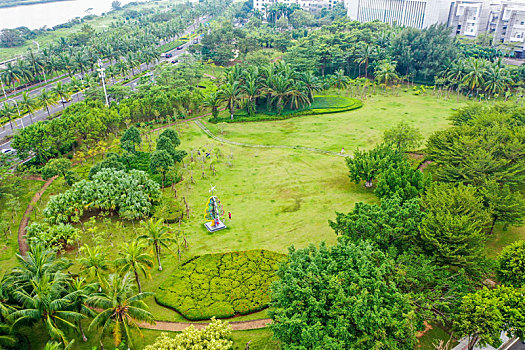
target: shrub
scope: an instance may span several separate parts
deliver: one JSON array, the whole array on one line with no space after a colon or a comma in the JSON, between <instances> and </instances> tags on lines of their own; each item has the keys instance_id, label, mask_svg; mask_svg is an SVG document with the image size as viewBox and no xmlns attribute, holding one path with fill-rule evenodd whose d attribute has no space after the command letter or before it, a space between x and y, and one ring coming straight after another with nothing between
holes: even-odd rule
<instances>
[{"instance_id":1,"label":"shrub","mask_svg":"<svg viewBox=\"0 0 525 350\"><path fill-rule=\"evenodd\" d=\"M362 102L356 99L340 96L315 96L312 105L300 110L283 110L279 116L274 112L263 109L258 109L258 112L255 116L251 117L244 111L240 111L235 115L233 120L228 117L210 118L209 122L214 123L225 122L229 123L234 122L250 122L263 121L282 120L298 116L338 113L357 109L363 106Z\"/></svg>"},{"instance_id":2,"label":"shrub","mask_svg":"<svg viewBox=\"0 0 525 350\"><path fill-rule=\"evenodd\" d=\"M188 319L193 320L209 319L214 316L220 318L230 317L239 314L246 314L265 308L269 302L269 287L276 278L276 273L279 263L285 260L284 255L264 250L250 250L252 251L225 253L221 254L209 254L198 257L186 263L161 285L156 295L156 299L159 304L175 309Z\"/></svg>"}]
</instances>

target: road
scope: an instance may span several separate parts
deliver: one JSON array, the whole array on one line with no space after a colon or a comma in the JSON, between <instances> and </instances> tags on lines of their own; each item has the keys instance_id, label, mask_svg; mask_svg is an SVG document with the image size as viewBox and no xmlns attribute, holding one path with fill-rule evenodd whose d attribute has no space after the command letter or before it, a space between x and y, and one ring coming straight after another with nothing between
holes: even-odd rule
<instances>
[{"instance_id":1,"label":"road","mask_svg":"<svg viewBox=\"0 0 525 350\"><path fill-rule=\"evenodd\" d=\"M522 340L517 340L517 341L510 346L511 347L506 348L506 350L525 350L525 345Z\"/></svg>"},{"instance_id":2,"label":"road","mask_svg":"<svg viewBox=\"0 0 525 350\"><path fill-rule=\"evenodd\" d=\"M9 123L0 128L0 141L6 137L13 134L16 130L29 125L35 122L47 119L49 116L45 108L34 112L32 116L28 115L13 121L13 130ZM187 52L188 47L192 45L194 41L190 40L187 44L182 45L183 49L181 50L174 49L168 52L173 53L173 57L169 58L160 58L159 61L149 66L149 68L162 63L172 61L177 57ZM79 92L71 95L71 103L82 101L84 97L82 92ZM50 106L49 111L51 115L58 112L64 108L61 103L58 105ZM4 143L0 144L0 150L11 148L11 142L9 141ZM129 86L133 89L136 85L137 78L123 85L125 86ZM195 29L195 25L188 27L182 36L189 33ZM199 23L203 23L207 21L207 16L200 18ZM145 64L141 64L141 71L147 68ZM111 82L107 82L107 86L112 85ZM67 107L70 103L66 103ZM137 72L138 75L141 72Z\"/></svg>"}]
</instances>

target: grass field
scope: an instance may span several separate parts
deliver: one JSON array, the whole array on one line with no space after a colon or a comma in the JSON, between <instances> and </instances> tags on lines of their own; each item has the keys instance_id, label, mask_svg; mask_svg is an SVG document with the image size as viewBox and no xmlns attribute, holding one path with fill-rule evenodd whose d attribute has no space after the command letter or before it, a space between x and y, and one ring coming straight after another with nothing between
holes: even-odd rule
<instances>
[{"instance_id":1,"label":"grass field","mask_svg":"<svg viewBox=\"0 0 525 350\"><path fill-rule=\"evenodd\" d=\"M327 223L335 217L335 212L350 212L357 201L378 202L373 192L349 181L344 159L337 156L319 154L300 150L247 148L222 144L209 138L191 121L177 126L182 142L180 147L193 154L195 162L191 162L189 155L185 160L183 179L177 186L177 200L182 204L184 198L190 206L190 218L178 228L187 238L190 247L183 256L183 261L196 255L255 249L264 249L286 253L289 246L303 247L323 241L333 245L337 238ZM425 136L449 125L447 118L453 109L461 105L455 101L401 92L399 96L378 94L364 100L364 108L339 114L296 117L285 121L224 124L205 124L209 129L224 138L245 143L317 147L325 150L340 151L343 146L349 154L356 148L370 148L380 141L384 130L403 120L419 128ZM117 256L119 243L134 239L141 228L138 222L120 221L116 216L98 220L94 230L104 237L103 245L109 247L111 260ZM215 194L221 199L226 213L232 212L232 220L224 219L228 229L211 234L204 228L204 211L211 184L217 188ZM234 332L235 349L243 349L245 344L251 340L251 349L279 349L277 342L271 339L272 331L264 330ZM166 253L162 256L164 271L160 272L154 267L151 271L151 279L142 278L144 289L153 292L178 269L180 262L176 256ZM505 245L525 236L525 228L521 227L502 231L500 227L488 243L489 255L494 255ZM170 321L186 321L178 312L160 306L151 297L147 302L156 319ZM35 215L40 217L39 213L51 195L66 190L63 180L59 179L48 189ZM422 339L421 349L431 349L433 338L444 338L446 333L436 328ZM253 314L237 317L231 320L237 321L264 318L268 317L267 309ZM29 199L43 182L27 182L25 192ZM144 343L151 343L160 332L146 331ZM83 236L82 243L93 244L96 235L88 233ZM84 175L92 162L74 168ZM77 344L74 349L91 349L87 344ZM172 189L166 188L163 196L174 196ZM212 154L202 163L202 156L206 151ZM7 251L0 256L12 257L13 252ZM68 253L71 258L76 258L76 250ZM216 170L215 176L210 168L211 162ZM143 145L144 150L149 149L148 145ZM220 151L221 157L214 157ZM79 271L76 265L72 271ZM25 210L25 203L20 210Z\"/></svg>"},{"instance_id":2,"label":"grass field","mask_svg":"<svg viewBox=\"0 0 525 350\"><path fill-rule=\"evenodd\" d=\"M400 92L400 96L377 94L363 101L364 106L359 109L336 114L303 116L281 121L266 122L206 124L209 129L218 134L225 138L235 141L247 143L316 147L324 150L339 151L344 147L348 152L358 148L371 148L381 140L384 131L402 121L420 129L424 136L429 136L432 132L449 126L447 118L451 113L453 108L460 106L455 99L448 100L438 99L430 95L415 95L411 92ZM331 91L327 94L336 94L336 91Z\"/></svg>"}]
</instances>

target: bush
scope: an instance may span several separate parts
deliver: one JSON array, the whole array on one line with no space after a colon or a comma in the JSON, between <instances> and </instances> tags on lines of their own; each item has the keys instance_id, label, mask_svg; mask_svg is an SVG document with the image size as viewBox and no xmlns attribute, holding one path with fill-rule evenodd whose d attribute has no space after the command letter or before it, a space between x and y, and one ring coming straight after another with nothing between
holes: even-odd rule
<instances>
[{"instance_id":1,"label":"bush","mask_svg":"<svg viewBox=\"0 0 525 350\"><path fill-rule=\"evenodd\" d=\"M198 257L186 263L161 285L156 295L156 299L159 304L175 309L188 319L193 320L201 320L213 317L223 318L258 311L266 307L269 302L269 287L276 278L276 273L279 263L285 260L285 255L263 250L253 250L242 252L236 252L221 254L209 254Z\"/></svg>"},{"instance_id":2,"label":"bush","mask_svg":"<svg viewBox=\"0 0 525 350\"><path fill-rule=\"evenodd\" d=\"M258 112L255 116L251 117L244 111L240 111L235 115L233 120L228 117L210 118L209 122L214 123L225 122L229 123L236 122L248 122L263 121L282 120L298 116L338 113L352 110L360 108L364 105L362 102L356 99L340 96L315 96L312 105L302 109L296 110L283 110L279 116L274 112L264 109L258 108Z\"/></svg>"}]
</instances>

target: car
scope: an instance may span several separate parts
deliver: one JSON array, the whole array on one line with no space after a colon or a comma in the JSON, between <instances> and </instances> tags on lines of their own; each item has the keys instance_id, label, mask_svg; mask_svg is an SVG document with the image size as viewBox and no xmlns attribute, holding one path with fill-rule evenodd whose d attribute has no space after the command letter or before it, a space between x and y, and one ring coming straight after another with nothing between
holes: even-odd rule
<instances>
[{"instance_id":1,"label":"car","mask_svg":"<svg viewBox=\"0 0 525 350\"><path fill-rule=\"evenodd\" d=\"M193 44L197 44L198 43L198 39L195 39L193 42Z\"/></svg>"},{"instance_id":2,"label":"car","mask_svg":"<svg viewBox=\"0 0 525 350\"><path fill-rule=\"evenodd\" d=\"M173 60L172 59L171 63L174 64L178 63L180 61L177 59Z\"/></svg>"},{"instance_id":3,"label":"car","mask_svg":"<svg viewBox=\"0 0 525 350\"><path fill-rule=\"evenodd\" d=\"M60 102L63 104L67 103L71 101L71 99L69 99L61 98Z\"/></svg>"},{"instance_id":4,"label":"car","mask_svg":"<svg viewBox=\"0 0 525 350\"><path fill-rule=\"evenodd\" d=\"M170 58L174 55L171 53L165 53L165 57L168 58Z\"/></svg>"},{"instance_id":5,"label":"car","mask_svg":"<svg viewBox=\"0 0 525 350\"><path fill-rule=\"evenodd\" d=\"M175 49L180 50L184 49L183 48L183 46L179 46Z\"/></svg>"},{"instance_id":6,"label":"car","mask_svg":"<svg viewBox=\"0 0 525 350\"><path fill-rule=\"evenodd\" d=\"M0 152L5 155L9 155L14 154L14 150L9 148L5 149L2 149Z\"/></svg>"}]
</instances>

